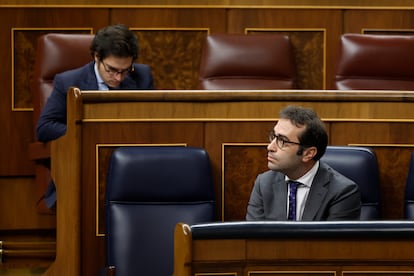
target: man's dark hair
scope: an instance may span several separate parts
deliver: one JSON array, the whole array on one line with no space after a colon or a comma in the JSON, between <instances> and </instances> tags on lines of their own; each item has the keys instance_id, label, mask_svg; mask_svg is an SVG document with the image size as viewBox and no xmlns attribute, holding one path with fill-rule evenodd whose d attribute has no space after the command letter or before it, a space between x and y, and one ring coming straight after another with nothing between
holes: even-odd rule
<instances>
[{"instance_id":1,"label":"man's dark hair","mask_svg":"<svg viewBox=\"0 0 414 276\"><path fill-rule=\"evenodd\" d=\"M98 31L95 36L90 47L90 51L93 58L96 52L100 60L102 60L111 55L117 57L133 57L134 62L138 57L138 43L137 38L134 32L130 31L128 27L122 24L117 24L106 27Z\"/></svg>"},{"instance_id":2,"label":"man's dark hair","mask_svg":"<svg viewBox=\"0 0 414 276\"><path fill-rule=\"evenodd\" d=\"M298 138L301 146L298 152L299 156L302 153L304 148L315 146L317 149L317 153L313 159L318 161L323 155L325 153L328 141L328 137L324 123L320 119L314 110L307 108L295 106L288 106L280 111L280 118L288 119L295 125L299 127L306 126L302 133Z\"/></svg>"}]
</instances>

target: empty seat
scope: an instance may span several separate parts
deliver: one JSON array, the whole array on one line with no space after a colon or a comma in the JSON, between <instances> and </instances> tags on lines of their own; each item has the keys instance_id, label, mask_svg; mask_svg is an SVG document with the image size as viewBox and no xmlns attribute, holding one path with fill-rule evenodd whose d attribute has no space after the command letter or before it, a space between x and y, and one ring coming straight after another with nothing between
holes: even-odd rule
<instances>
[{"instance_id":1,"label":"empty seat","mask_svg":"<svg viewBox=\"0 0 414 276\"><path fill-rule=\"evenodd\" d=\"M175 225L179 222L197 223L215 221L215 201L209 157L205 149L189 147L164 147L121 147L114 150L110 160L106 188L106 222L107 266L114 266L117 276L141 275L164 276L173 274L173 242Z\"/></svg>"},{"instance_id":2,"label":"empty seat","mask_svg":"<svg viewBox=\"0 0 414 276\"><path fill-rule=\"evenodd\" d=\"M199 89L213 90L240 89L290 89L295 88L295 84L296 72L291 44L288 36L276 34L254 34L250 35L236 34L212 34L207 37L203 50L201 58L199 74Z\"/></svg>"},{"instance_id":3,"label":"empty seat","mask_svg":"<svg viewBox=\"0 0 414 276\"><path fill-rule=\"evenodd\" d=\"M346 90L414 90L414 55L411 53L414 48L414 36L402 35L379 35L357 34L343 34L340 39L340 50L337 59L335 77L335 89Z\"/></svg>"}]
</instances>

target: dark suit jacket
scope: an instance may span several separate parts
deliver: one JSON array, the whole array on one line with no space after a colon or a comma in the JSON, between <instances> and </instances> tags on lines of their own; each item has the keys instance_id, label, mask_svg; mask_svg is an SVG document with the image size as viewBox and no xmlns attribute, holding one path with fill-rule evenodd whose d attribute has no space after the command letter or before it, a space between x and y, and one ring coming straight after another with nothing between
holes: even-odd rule
<instances>
[{"instance_id":1,"label":"dark suit jacket","mask_svg":"<svg viewBox=\"0 0 414 276\"><path fill-rule=\"evenodd\" d=\"M57 139L66 133L67 115L67 92L70 87L75 86L82 90L98 90L98 85L94 69L94 61L82 67L64 72L56 75L54 79L54 88L43 109L38 120L36 132L38 141L45 142ZM149 65L139 64L134 64L134 71L129 74L121 83L119 89L122 90L149 90L154 89L152 73ZM56 190L53 180L48 185L45 195L45 200L46 204L49 208L53 208L56 202Z\"/></svg>"},{"instance_id":2,"label":"dark suit jacket","mask_svg":"<svg viewBox=\"0 0 414 276\"><path fill-rule=\"evenodd\" d=\"M336 171L325 163L321 162L312 184L307 199L302 217L302 221L348 220L359 220L361 204L361 196L357 184ZM268 171L259 175L256 179L248 204L246 220L277 220L281 221L286 220L287 212L287 194L288 190L284 174L274 171Z\"/></svg>"},{"instance_id":3,"label":"dark suit jacket","mask_svg":"<svg viewBox=\"0 0 414 276\"><path fill-rule=\"evenodd\" d=\"M65 134L66 130L66 103L67 91L71 86L75 86L82 90L98 90L98 85L94 69L94 62L91 62L82 67L64 72L56 75L54 79L54 88L43 109L39 118L36 131L38 140L44 142L54 140ZM147 90L154 89L153 83L153 79L150 67L148 65L140 64L134 64L134 71L127 76L120 85L120 90Z\"/></svg>"}]
</instances>

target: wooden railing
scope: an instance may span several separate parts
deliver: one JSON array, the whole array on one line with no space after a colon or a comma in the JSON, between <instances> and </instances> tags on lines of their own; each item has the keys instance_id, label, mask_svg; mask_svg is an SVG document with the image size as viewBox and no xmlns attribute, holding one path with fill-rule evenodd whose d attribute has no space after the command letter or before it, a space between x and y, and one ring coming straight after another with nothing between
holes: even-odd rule
<instances>
[{"instance_id":1,"label":"wooden railing","mask_svg":"<svg viewBox=\"0 0 414 276\"><path fill-rule=\"evenodd\" d=\"M54 260L56 253L56 242L40 242L4 241L0 241L0 264L10 265L10 267L17 267L21 264L29 260L33 263L48 265Z\"/></svg>"},{"instance_id":2,"label":"wooden railing","mask_svg":"<svg viewBox=\"0 0 414 276\"><path fill-rule=\"evenodd\" d=\"M368 221L363 222L243 222L200 224L191 226L181 223L176 225L175 234L175 247L174 276L211 275L232 275L236 276L271 275L285 276L298 275L323 275L327 276L346 275L370 276L377 275L414 275L414 252L411 248L414 244L414 223L407 221Z\"/></svg>"}]
</instances>

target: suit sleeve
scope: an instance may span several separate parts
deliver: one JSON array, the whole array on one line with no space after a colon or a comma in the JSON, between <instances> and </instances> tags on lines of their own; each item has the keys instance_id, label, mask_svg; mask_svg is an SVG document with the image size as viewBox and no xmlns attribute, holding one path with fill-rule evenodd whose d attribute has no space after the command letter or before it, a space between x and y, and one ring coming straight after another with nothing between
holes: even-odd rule
<instances>
[{"instance_id":1,"label":"suit sleeve","mask_svg":"<svg viewBox=\"0 0 414 276\"><path fill-rule=\"evenodd\" d=\"M45 142L51 141L63 136L66 132L66 98L67 92L60 76L56 75L54 82L54 88L43 109L38 120L36 130L36 134L38 141Z\"/></svg>"},{"instance_id":2,"label":"suit sleeve","mask_svg":"<svg viewBox=\"0 0 414 276\"><path fill-rule=\"evenodd\" d=\"M357 184L352 182L342 186L344 187L331 202L328 215L327 220L360 220L361 202L361 197L359 189Z\"/></svg>"},{"instance_id":3,"label":"suit sleeve","mask_svg":"<svg viewBox=\"0 0 414 276\"><path fill-rule=\"evenodd\" d=\"M134 67L135 71L131 73L131 77L136 83L138 89L143 90L153 90L154 88L154 84L153 77L151 69L148 65L144 64L135 64Z\"/></svg>"},{"instance_id":4,"label":"suit sleeve","mask_svg":"<svg viewBox=\"0 0 414 276\"><path fill-rule=\"evenodd\" d=\"M250 197L248 204L246 218L247 221L262 220L266 219L265 218L264 209L264 205L262 192L260 186L260 177L257 177L254 184Z\"/></svg>"}]
</instances>

